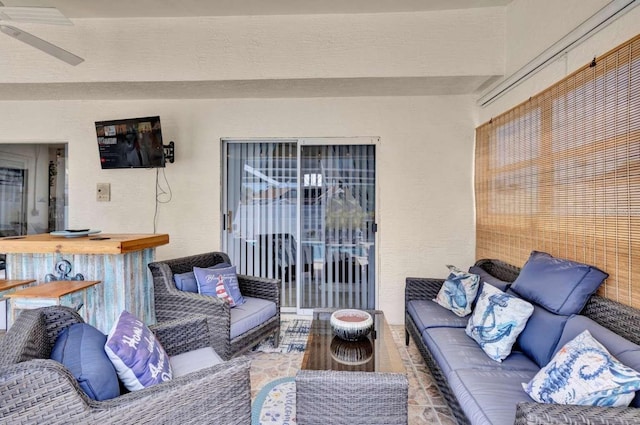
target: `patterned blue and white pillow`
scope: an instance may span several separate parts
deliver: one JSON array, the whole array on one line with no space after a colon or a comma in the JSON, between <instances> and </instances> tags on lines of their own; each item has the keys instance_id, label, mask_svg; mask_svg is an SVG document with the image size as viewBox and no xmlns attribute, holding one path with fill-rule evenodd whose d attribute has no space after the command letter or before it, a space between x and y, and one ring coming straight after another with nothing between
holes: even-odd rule
<instances>
[{"instance_id":1,"label":"patterned blue and white pillow","mask_svg":"<svg viewBox=\"0 0 640 425\"><path fill-rule=\"evenodd\" d=\"M139 390L156 384L171 380L172 374L169 358L161 345L149 328L135 316L124 310L110 330L104 349L113 364L122 383L131 391Z\"/></svg>"},{"instance_id":2,"label":"patterned blue and white pillow","mask_svg":"<svg viewBox=\"0 0 640 425\"><path fill-rule=\"evenodd\" d=\"M230 307L235 307L245 303L244 297L241 294L235 266L220 268L204 268L194 267L193 271L198 285L198 292L203 295L216 296L229 302Z\"/></svg>"},{"instance_id":3,"label":"patterned blue and white pillow","mask_svg":"<svg viewBox=\"0 0 640 425\"><path fill-rule=\"evenodd\" d=\"M449 309L458 316L463 317L471 313L471 306L477 294L479 283L479 277L478 275L462 271L451 265L448 265L450 272L449 276L444 282L434 301L443 307Z\"/></svg>"},{"instance_id":4,"label":"patterned blue and white pillow","mask_svg":"<svg viewBox=\"0 0 640 425\"><path fill-rule=\"evenodd\" d=\"M491 359L500 362L510 354L513 345L525 326L534 309L533 305L514 296L501 291L491 285L484 285L472 315L467 323L466 334L475 340Z\"/></svg>"},{"instance_id":5,"label":"patterned blue and white pillow","mask_svg":"<svg viewBox=\"0 0 640 425\"><path fill-rule=\"evenodd\" d=\"M633 399L636 391L640 390L640 373L633 369L622 364L614 357L591 334L587 329L563 346L545 367L540 370L529 383L522 385L527 394L537 402L561 404L603 406L628 406Z\"/></svg>"}]
</instances>

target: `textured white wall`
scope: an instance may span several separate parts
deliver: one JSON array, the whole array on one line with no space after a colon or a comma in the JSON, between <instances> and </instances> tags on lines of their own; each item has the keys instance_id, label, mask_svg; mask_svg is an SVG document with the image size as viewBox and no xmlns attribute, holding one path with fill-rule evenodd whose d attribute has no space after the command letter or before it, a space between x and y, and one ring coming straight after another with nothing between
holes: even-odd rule
<instances>
[{"instance_id":1,"label":"textured white wall","mask_svg":"<svg viewBox=\"0 0 640 425\"><path fill-rule=\"evenodd\" d=\"M441 97L408 97L309 99L165 101L0 102L0 143L19 140L63 140L69 143L69 226L74 227L92 227L108 232L150 233L153 229L155 170L101 170L93 121L109 118L161 115L164 139L176 141L176 161L164 169L174 194L171 203L159 205L158 232L170 234L171 243L157 250L157 257L161 259L220 249L220 137L380 136L379 163L379 256L378 260L379 307L387 313L392 323L403 323L404 278L408 276L445 276L445 263L467 267L473 262L474 242L472 194L473 98L469 96L445 96ZM95 194L98 181L111 183L111 203L97 203Z\"/></svg>"}]
</instances>

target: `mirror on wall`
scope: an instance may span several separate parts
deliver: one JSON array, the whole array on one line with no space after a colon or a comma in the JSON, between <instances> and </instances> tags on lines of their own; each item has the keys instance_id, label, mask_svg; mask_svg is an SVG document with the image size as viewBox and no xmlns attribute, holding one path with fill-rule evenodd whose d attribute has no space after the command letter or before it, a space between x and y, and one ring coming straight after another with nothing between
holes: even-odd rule
<instances>
[{"instance_id":1,"label":"mirror on wall","mask_svg":"<svg viewBox=\"0 0 640 425\"><path fill-rule=\"evenodd\" d=\"M67 145L58 143L18 144L4 143L0 145L0 237L44 233L65 228L67 204ZM0 254L0 270L4 270L4 256Z\"/></svg>"}]
</instances>

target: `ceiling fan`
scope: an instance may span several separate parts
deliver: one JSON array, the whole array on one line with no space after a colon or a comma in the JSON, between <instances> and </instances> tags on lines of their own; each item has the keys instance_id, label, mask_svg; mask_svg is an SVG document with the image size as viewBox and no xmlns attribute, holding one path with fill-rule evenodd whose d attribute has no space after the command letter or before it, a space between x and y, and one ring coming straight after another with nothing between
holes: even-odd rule
<instances>
[{"instance_id":1,"label":"ceiling fan","mask_svg":"<svg viewBox=\"0 0 640 425\"><path fill-rule=\"evenodd\" d=\"M0 1L0 31L16 39L32 46L69 64L75 66L84 61L84 59L42 39L22 30L12 26L3 24L2 21L7 21L31 23L59 25L72 25L74 24L57 9L52 7L44 7L18 6L14 7L4 6Z\"/></svg>"}]
</instances>

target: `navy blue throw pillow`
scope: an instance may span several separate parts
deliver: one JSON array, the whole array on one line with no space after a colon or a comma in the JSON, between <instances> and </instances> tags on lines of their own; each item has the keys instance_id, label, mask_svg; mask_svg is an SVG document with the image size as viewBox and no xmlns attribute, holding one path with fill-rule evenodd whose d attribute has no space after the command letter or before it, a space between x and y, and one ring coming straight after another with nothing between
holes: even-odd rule
<instances>
[{"instance_id":1,"label":"navy blue throw pillow","mask_svg":"<svg viewBox=\"0 0 640 425\"><path fill-rule=\"evenodd\" d=\"M120 387L116 371L112 363L109 359L104 349L107 337L97 329L85 323L76 323L63 330L59 335L52 350L51 359L62 363L78 381L79 385L89 397L95 400L106 400L120 396Z\"/></svg>"}]
</instances>

